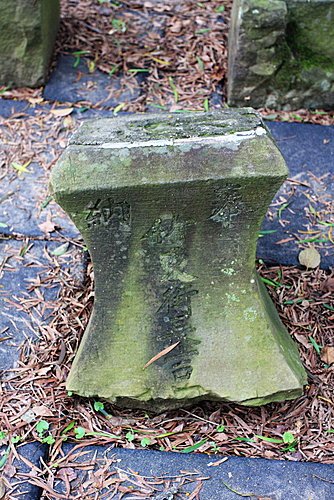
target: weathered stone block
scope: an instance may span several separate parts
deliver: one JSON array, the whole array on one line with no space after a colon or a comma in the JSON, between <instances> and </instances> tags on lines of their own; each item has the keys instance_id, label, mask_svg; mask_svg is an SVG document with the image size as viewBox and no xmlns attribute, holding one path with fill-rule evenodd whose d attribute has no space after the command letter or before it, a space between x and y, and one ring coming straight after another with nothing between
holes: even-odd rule
<instances>
[{"instance_id":1,"label":"weathered stone block","mask_svg":"<svg viewBox=\"0 0 334 500\"><path fill-rule=\"evenodd\" d=\"M228 102L232 105L251 105L255 107L270 107L278 109L319 108L334 109L334 0L235 0L233 5L231 27L229 39L228 88Z\"/></svg>"},{"instance_id":2,"label":"weathered stone block","mask_svg":"<svg viewBox=\"0 0 334 500\"><path fill-rule=\"evenodd\" d=\"M92 257L95 275L95 301L93 313L73 365L67 384L68 390L86 396L99 396L120 404L159 409L175 407L202 399L227 400L252 405L293 398L300 394L306 379L295 345L284 328L273 305L255 271L255 254L257 233L269 203L287 174L285 162L259 117L250 109L219 112L133 116L87 122L81 127L52 173L51 189L60 205L65 209L82 233ZM146 367L144 366L168 347L173 348Z\"/></svg>"},{"instance_id":3,"label":"weathered stone block","mask_svg":"<svg viewBox=\"0 0 334 500\"><path fill-rule=\"evenodd\" d=\"M58 27L60 14L59 0L0 0L1 7L0 26L0 85L19 86L36 86L44 84Z\"/></svg>"}]
</instances>

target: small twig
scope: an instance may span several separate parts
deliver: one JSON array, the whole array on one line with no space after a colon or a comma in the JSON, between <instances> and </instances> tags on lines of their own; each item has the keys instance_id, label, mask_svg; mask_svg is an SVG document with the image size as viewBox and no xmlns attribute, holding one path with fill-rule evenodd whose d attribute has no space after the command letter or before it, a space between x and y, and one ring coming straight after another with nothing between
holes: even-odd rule
<instances>
[{"instance_id":1,"label":"small twig","mask_svg":"<svg viewBox=\"0 0 334 500\"><path fill-rule=\"evenodd\" d=\"M243 493L236 490L227 484L228 483L223 482L224 486L229 490L238 495L244 497L257 497L260 496L253 493Z\"/></svg>"},{"instance_id":2,"label":"small twig","mask_svg":"<svg viewBox=\"0 0 334 500\"><path fill-rule=\"evenodd\" d=\"M198 416L198 415L192 413L184 409L182 409L180 410L187 414L193 416L195 418L200 420L211 424L216 426L219 424L216 422L214 422Z\"/></svg>"},{"instance_id":3,"label":"small twig","mask_svg":"<svg viewBox=\"0 0 334 500\"><path fill-rule=\"evenodd\" d=\"M184 474L180 474L182 475L174 475L154 476L140 476L141 478L146 479L180 479L184 478ZM138 474L135 474L129 471L127 471L115 466L115 469L120 472L138 477ZM187 472L187 475L192 475L192 476L201 474L198 472Z\"/></svg>"},{"instance_id":4,"label":"small twig","mask_svg":"<svg viewBox=\"0 0 334 500\"><path fill-rule=\"evenodd\" d=\"M319 476L315 474L312 474L312 477L316 478L325 482L327 482L333 484L334 484L334 480L330 480Z\"/></svg>"},{"instance_id":5,"label":"small twig","mask_svg":"<svg viewBox=\"0 0 334 500\"><path fill-rule=\"evenodd\" d=\"M220 465L228 460L229 457L223 457L222 459L212 462L210 462L206 465L209 467L216 466Z\"/></svg>"}]
</instances>

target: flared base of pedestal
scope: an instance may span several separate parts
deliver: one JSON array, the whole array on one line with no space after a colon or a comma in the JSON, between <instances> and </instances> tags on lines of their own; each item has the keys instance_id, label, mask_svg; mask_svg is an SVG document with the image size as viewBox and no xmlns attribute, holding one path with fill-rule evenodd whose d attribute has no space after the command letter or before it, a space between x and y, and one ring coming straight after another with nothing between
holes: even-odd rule
<instances>
[{"instance_id":1,"label":"flared base of pedestal","mask_svg":"<svg viewBox=\"0 0 334 500\"><path fill-rule=\"evenodd\" d=\"M143 324L142 339L135 335L119 337L113 331L103 330L103 337L94 336L99 315L94 312L67 381L67 390L82 396L102 398L123 407L142 408L157 412L191 405L203 400L230 402L250 406L255 406L297 398L302 394L307 378L295 344L281 322L277 312L262 283L257 278L239 288L240 293L230 294L226 297L208 296L206 301L194 301L192 314L196 328L189 332L189 339L183 339L169 352L157 357L149 366L145 366L155 353L145 343L145 329ZM119 319L124 333L123 320ZM122 306L127 310L127 303Z\"/></svg>"},{"instance_id":2,"label":"flared base of pedestal","mask_svg":"<svg viewBox=\"0 0 334 500\"><path fill-rule=\"evenodd\" d=\"M120 408L142 409L155 413L189 407L204 401L239 404L242 406L256 407L275 402L280 402L289 400L293 400L299 397L303 394L303 388L302 386L294 390L284 391L262 397L241 401L235 399L231 400L214 394L206 393L208 394L188 399L156 399L143 401L139 399L126 398L122 397L113 398L103 397L99 395L78 393L77 394L84 397L92 397L102 399L115 405Z\"/></svg>"}]
</instances>

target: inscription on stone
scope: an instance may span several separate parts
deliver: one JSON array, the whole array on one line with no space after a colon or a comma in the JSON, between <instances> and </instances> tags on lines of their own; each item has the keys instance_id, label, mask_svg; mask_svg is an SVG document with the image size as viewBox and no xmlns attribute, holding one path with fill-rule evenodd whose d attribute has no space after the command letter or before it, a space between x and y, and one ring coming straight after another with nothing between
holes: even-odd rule
<instances>
[{"instance_id":1,"label":"inscription on stone","mask_svg":"<svg viewBox=\"0 0 334 500\"><path fill-rule=\"evenodd\" d=\"M199 343L189 337L196 331L191 324L191 317L192 313L191 302L191 297L197 294L198 290L193 289L190 285L176 281L171 283L167 290L163 294L163 301L157 313L157 338L164 343L172 344L178 341L181 342L174 351L171 357L167 357L161 358L161 365L170 368L175 380L182 380L189 379L192 373L191 360L192 356L199 354L195 346Z\"/></svg>"},{"instance_id":2,"label":"inscription on stone","mask_svg":"<svg viewBox=\"0 0 334 500\"><path fill-rule=\"evenodd\" d=\"M87 207L88 213L86 217L87 226L90 228L96 226L116 226L122 224L130 225L130 205L125 201L115 203L112 199L108 198L103 200L99 199L95 201L90 203Z\"/></svg>"},{"instance_id":3,"label":"inscription on stone","mask_svg":"<svg viewBox=\"0 0 334 500\"><path fill-rule=\"evenodd\" d=\"M227 184L225 187L216 189L215 203L210 220L221 224L223 228L231 228L235 225L236 219L241 212L243 207L241 192L240 193L241 187L239 184Z\"/></svg>"},{"instance_id":4,"label":"inscription on stone","mask_svg":"<svg viewBox=\"0 0 334 500\"><path fill-rule=\"evenodd\" d=\"M172 374L175 381L189 380L192 372L191 360L194 355L198 354L197 346L199 342L190 337L196 332L191 323L192 310L191 298L198 293L191 282L195 279L185 272L187 261L185 248L186 232L186 224L174 216L166 216L155 221L149 231L144 235L143 246L145 253L145 268L154 289L155 294L160 303L156 315L152 343L158 343L157 348L161 349L169 345L179 342L179 344L170 356L165 356L158 361L159 365Z\"/></svg>"}]
</instances>

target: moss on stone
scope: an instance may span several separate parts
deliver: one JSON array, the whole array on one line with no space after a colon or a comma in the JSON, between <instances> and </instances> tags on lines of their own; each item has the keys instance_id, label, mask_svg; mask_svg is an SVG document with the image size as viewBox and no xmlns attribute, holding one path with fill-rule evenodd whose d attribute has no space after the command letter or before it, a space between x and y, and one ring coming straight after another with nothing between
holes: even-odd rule
<instances>
[{"instance_id":1,"label":"moss on stone","mask_svg":"<svg viewBox=\"0 0 334 500\"><path fill-rule=\"evenodd\" d=\"M270 107L288 109L294 109L303 107L333 109L334 105L334 94L333 90L334 74L334 1L314 0L310 1L290 0L283 2L267 2L260 0L241 0L234 3L229 41L228 102L234 105L251 105L255 107Z\"/></svg>"},{"instance_id":2,"label":"moss on stone","mask_svg":"<svg viewBox=\"0 0 334 500\"><path fill-rule=\"evenodd\" d=\"M51 57L59 22L60 14L59 0L2 0L1 5L0 28L0 84L14 86L38 86L44 83L47 75L49 62Z\"/></svg>"},{"instance_id":3,"label":"moss on stone","mask_svg":"<svg viewBox=\"0 0 334 500\"><path fill-rule=\"evenodd\" d=\"M73 365L67 384L68 390L86 396L99 396L121 405L142 407L158 411L190 404L203 399L232 401L253 405L292 397L301 394L305 376L294 346L264 290L257 282L254 267L257 234L269 203L287 173L285 162L262 123L251 110L210 114L215 128L222 132L207 141L202 123L208 119L200 113L188 114L175 122L187 140L153 141L141 127L155 131L170 130L169 114L90 122L83 127L52 173L51 186L56 199L69 214L82 233L93 260L96 287L94 310ZM145 368L145 363L172 344L174 349ZM231 122L238 132L230 133Z\"/></svg>"},{"instance_id":4,"label":"moss on stone","mask_svg":"<svg viewBox=\"0 0 334 500\"><path fill-rule=\"evenodd\" d=\"M310 2L300 2L293 0L287 0L288 16L289 20L287 28L287 36L288 42L293 51L302 58L308 58L309 54L313 54L313 56L318 56L320 62L334 60L334 1L314 0Z\"/></svg>"},{"instance_id":5,"label":"moss on stone","mask_svg":"<svg viewBox=\"0 0 334 500\"><path fill-rule=\"evenodd\" d=\"M257 126L261 126L261 121L251 108L245 108L240 112L233 109L222 110L219 114L215 111L205 112L185 112L180 115L175 113L163 113L159 114L127 116L120 117L117 123L108 119L101 119L97 125L94 119L86 121L72 139L70 144L81 145L107 145L113 143L133 143L154 140L174 140L187 139L193 137L225 136L252 130Z\"/></svg>"}]
</instances>

